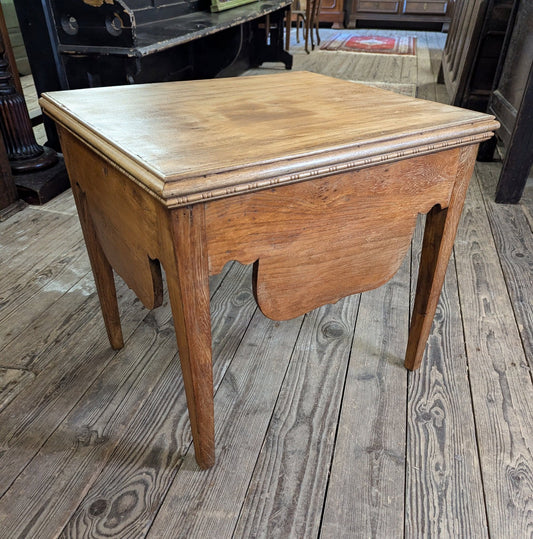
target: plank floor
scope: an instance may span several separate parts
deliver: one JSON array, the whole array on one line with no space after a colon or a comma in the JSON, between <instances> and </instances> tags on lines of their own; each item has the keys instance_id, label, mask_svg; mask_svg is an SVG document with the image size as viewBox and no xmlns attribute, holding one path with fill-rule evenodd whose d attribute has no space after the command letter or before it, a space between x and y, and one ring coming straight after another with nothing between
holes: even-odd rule
<instances>
[{"instance_id":1,"label":"plank floor","mask_svg":"<svg viewBox=\"0 0 533 539\"><path fill-rule=\"evenodd\" d=\"M0 225L0 538L102 537L147 538L308 538L485 537L517 539L533 537L533 185L528 185L520 205L495 205L492 196L501 164L497 162L477 164L424 362L418 373L408 373L402 366L421 243L422 217L410 251L397 275L384 287L321 308L295 320L280 323L267 320L258 310L252 297L250 268L233 263L211 281L215 393L217 465L203 472L195 464L169 303L151 312L146 311L118 277L117 286L126 346L117 353L109 348L71 193L66 192L42 207L28 207ZM445 89L436 82L445 33L403 32L418 37L416 57L316 51L307 56L293 38L294 67L354 80L416 86L419 98L446 101ZM284 69L274 63L257 71L274 72ZM334 31L321 29L322 38Z\"/></svg>"}]
</instances>

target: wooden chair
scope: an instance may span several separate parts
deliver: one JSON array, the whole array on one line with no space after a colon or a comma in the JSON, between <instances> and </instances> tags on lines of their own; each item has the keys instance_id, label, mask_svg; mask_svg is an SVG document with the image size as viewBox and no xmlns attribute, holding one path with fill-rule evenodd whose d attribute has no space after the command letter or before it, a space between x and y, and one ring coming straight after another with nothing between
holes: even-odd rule
<instances>
[{"instance_id":1,"label":"wooden chair","mask_svg":"<svg viewBox=\"0 0 533 539\"><path fill-rule=\"evenodd\" d=\"M315 46L313 35L313 27L316 33L317 46L320 44L319 27L319 16L321 0L306 0L306 4L305 9L302 9L301 2L303 0L294 0L291 11L296 17L296 39L299 44L299 34L300 24L301 22L305 38L305 50L309 55L309 35L311 38L311 46L313 51Z\"/></svg>"}]
</instances>

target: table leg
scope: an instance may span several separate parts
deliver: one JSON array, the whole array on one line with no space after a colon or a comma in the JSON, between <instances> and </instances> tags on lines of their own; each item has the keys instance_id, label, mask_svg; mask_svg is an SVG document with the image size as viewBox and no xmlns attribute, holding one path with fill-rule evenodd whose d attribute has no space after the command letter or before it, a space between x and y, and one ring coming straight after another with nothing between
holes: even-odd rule
<instances>
[{"instance_id":1,"label":"table leg","mask_svg":"<svg viewBox=\"0 0 533 539\"><path fill-rule=\"evenodd\" d=\"M463 147L460 154L456 180L448 208L442 209L436 205L427 215L415 298L405 360L405 367L411 370L418 369L422 361L426 343L428 339L444 280L469 182L475 163L476 154L478 145Z\"/></svg>"},{"instance_id":2,"label":"table leg","mask_svg":"<svg viewBox=\"0 0 533 539\"><path fill-rule=\"evenodd\" d=\"M214 436L214 419L211 332L207 254L205 236L205 224L204 209L202 205L191 206L171 211L170 221L172 244L170 250L168 264L164 263L182 370L197 463L202 468L209 468L215 463Z\"/></svg>"},{"instance_id":3,"label":"table leg","mask_svg":"<svg viewBox=\"0 0 533 539\"><path fill-rule=\"evenodd\" d=\"M95 281L108 338L113 349L120 349L124 345L114 279L112 267L107 259L98 239L89 210L85 194L76 182L72 181L72 188L86 245Z\"/></svg>"}]
</instances>

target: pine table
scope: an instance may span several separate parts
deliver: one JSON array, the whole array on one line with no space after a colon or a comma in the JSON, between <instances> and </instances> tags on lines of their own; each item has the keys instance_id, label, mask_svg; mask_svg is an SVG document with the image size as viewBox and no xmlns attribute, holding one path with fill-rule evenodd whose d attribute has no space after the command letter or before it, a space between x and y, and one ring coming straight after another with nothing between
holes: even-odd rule
<instances>
[{"instance_id":1,"label":"pine table","mask_svg":"<svg viewBox=\"0 0 533 539\"><path fill-rule=\"evenodd\" d=\"M276 320L289 319L346 296L380 286L395 274L408 249L418 213L427 214L417 289L405 360L406 368L415 369L421 364L479 143L491 137L498 125L492 116L404 96L387 91L306 72L289 72L276 75L138 85L44 93L40 106L56 121L111 346L118 350L123 344L113 273L115 269L148 309L162 304L162 265L165 271L183 374L197 463L204 469L215 463L211 333L208 278L232 260L254 265L253 286L256 300L264 315Z\"/></svg>"}]
</instances>

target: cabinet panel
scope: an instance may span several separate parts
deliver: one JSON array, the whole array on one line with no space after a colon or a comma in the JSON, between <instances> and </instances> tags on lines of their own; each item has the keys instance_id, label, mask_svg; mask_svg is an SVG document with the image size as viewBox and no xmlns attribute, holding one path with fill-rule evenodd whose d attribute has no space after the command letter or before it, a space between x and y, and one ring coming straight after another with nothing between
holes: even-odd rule
<instances>
[{"instance_id":1,"label":"cabinet panel","mask_svg":"<svg viewBox=\"0 0 533 539\"><path fill-rule=\"evenodd\" d=\"M358 20L376 23L383 22L390 28L392 23L397 23L397 28L405 27L411 23L421 23L426 25L428 29L435 29L435 23L445 25L449 23L454 0L352 0L347 4L349 21L348 26L352 28L356 27Z\"/></svg>"},{"instance_id":2,"label":"cabinet panel","mask_svg":"<svg viewBox=\"0 0 533 539\"><path fill-rule=\"evenodd\" d=\"M363 12L391 13L398 13L399 2L395 1L368 1L364 0L358 2L358 11Z\"/></svg>"},{"instance_id":3,"label":"cabinet panel","mask_svg":"<svg viewBox=\"0 0 533 539\"><path fill-rule=\"evenodd\" d=\"M329 22L333 23L333 28L342 28L344 25L345 14L344 11L344 0L322 0L320 4L319 21L322 22ZM304 0L301 0L302 5Z\"/></svg>"},{"instance_id":4,"label":"cabinet panel","mask_svg":"<svg viewBox=\"0 0 533 539\"><path fill-rule=\"evenodd\" d=\"M344 0L322 0L320 3L320 12L318 16L320 22L333 22L333 28L343 28L344 26L346 16L344 12Z\"/></svg>"},{"instance_id":5,"label":"cabinet panel","mask_svg":"<svg viewBox=\"0 0 533 539\"><path fill-rule=\"evenodd\" d=\"M493 84L499 57L502 51L505 33L509 22L514 3L519 0L459 0L456 4L455 12L443 55L442 64L442 72L449 96L451 104L485 112Z\"/></svg>"},{"instance_id":6,"label":"cabinet panel","mask_svg":"<svg viewBox=\"0 0 533 539\"><path fill-rule=\"evenodd\" d=\"M447 8L447 1L440 1L436 2L426 1L411 1L407 0L405 3L404 13L409 14L421 14L442 15L446 14Z\"/></svg>"}]
</instances>

